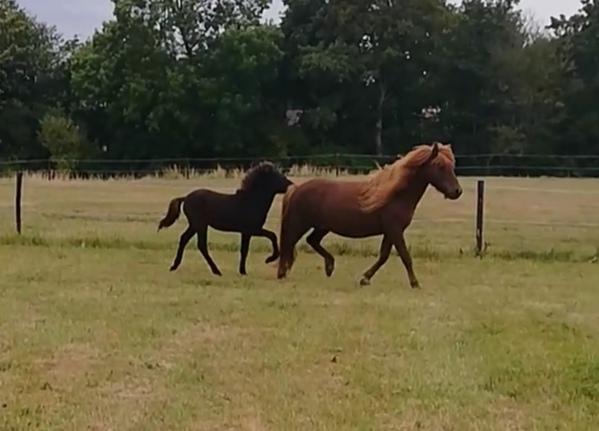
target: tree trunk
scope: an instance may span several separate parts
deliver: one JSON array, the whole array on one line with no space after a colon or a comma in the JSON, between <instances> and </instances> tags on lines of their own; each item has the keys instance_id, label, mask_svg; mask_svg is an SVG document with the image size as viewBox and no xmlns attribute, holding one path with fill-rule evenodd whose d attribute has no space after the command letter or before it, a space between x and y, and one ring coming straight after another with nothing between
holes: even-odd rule
<instances>
[{"instance_id":1,"label":"tree trunk","mask_svg":"<svg viewBox=\"0 0 599 431\"><path fill-rule=\"evenodd\" d=\"M383 82L379 78L379 98L377 108L375 128L375 149L377 155L382 156L383 154L383 143L382 139L383 125L383 110L386 97L386 88Z\"/></svg>"}]
</instances>

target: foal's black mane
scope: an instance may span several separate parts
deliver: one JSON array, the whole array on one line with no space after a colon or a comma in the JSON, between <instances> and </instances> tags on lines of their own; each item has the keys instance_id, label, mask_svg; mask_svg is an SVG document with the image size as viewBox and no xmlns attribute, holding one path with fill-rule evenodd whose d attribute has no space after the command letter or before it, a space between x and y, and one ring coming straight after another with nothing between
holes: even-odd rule
<instances>
[{"instance_id":1,"label":"foal's black mane","mask_svg":"<svg viewBox=\"0 0 599 431\"><path fill-rule=\"evenodd\" d=\"M263 175L272 173L275 169L275 165L270 162L262 162L249 170L244 178L241 183L240 187L237 191L246 191L251 190L255 187L257 182Z\"/></svg>"}]
</instances>

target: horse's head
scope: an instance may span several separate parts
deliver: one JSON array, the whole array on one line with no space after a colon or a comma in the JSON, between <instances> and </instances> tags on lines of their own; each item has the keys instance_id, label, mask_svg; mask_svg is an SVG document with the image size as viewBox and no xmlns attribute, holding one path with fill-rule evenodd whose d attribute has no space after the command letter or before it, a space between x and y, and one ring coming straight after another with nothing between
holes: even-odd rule
<instances>
[{"instance_id":1,"label":"horse's head","mask_svg":"<svg viewBox=\"0 0 599 431\"><path fill-rule=\"evenodd\" d=\"M241 188L243 190L258 190L263 193L270 193L277 194L286 192L289 186L294 184L270 162L263 162L250 170L243 181Z\"/></svg>"},{"instance_id":2,"label":"horse's head","mask_svg":"<svg viewBox=\"0 0 599 431\"><path fill-rule=\"evenodd\" d=\"M455 159L450 145L445 145L434 143L431 148L430 156L422 166L421 171L426 181L431 184L448 199L455 200L459 198L463 191L461 186L455 174Z\"/></svg>"}]
</instances>

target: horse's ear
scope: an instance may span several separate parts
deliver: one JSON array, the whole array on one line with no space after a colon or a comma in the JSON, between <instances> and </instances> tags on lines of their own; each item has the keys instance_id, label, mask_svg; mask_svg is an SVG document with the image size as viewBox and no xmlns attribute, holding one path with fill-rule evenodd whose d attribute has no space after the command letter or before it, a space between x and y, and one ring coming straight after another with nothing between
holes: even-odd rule
<instances>
[{"instance_id":1,"label":"horse's ear","mask_svg":"<svg viewBox=\"0 0 599 431\"><path fill-rule=\"evenodd\" d=\"M439 152L439 144L435 142L432 147L431 155L429 157L427 161L427 163L429 163L431 162L438 156Z\"/></svg>"}]
</instances>

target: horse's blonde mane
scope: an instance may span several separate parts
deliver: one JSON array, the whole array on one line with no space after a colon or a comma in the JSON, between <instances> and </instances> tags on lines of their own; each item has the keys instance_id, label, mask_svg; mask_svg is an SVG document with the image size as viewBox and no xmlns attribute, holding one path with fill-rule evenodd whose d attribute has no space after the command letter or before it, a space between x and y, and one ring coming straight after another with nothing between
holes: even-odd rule
<instances>
[{"instance_id":1,"label":"horse's blonde mane","mask_svg":"<svg viewBox=\"0 0 599 431\"><path fill-rule=\"evenodd\" d=\"M396 193L406 188L409 184L414 172L430 159L434 147L430 145L421 145L416 147L403 157L391 164L386 166L373 174L364 184L360 197L360 204L363 210L369 212L375 211L386 205L393 197ZM450 145L437 144L439 151L438 156L434 158L430 163L436 166L447 166L453 169L455 166L455 158Z\"/></svg>"}]
</instances>

